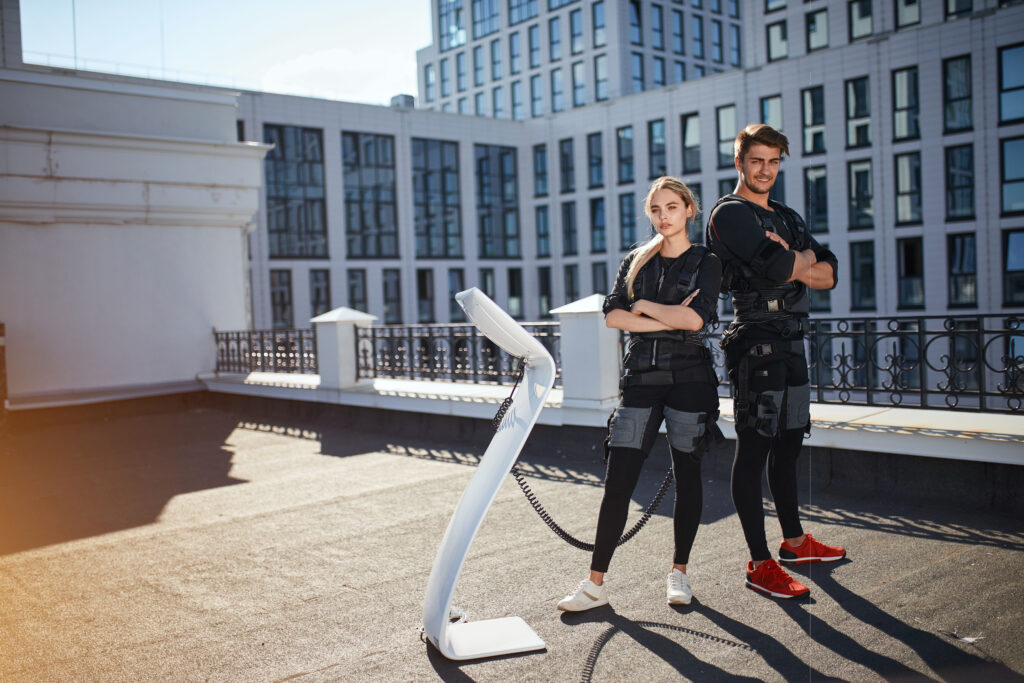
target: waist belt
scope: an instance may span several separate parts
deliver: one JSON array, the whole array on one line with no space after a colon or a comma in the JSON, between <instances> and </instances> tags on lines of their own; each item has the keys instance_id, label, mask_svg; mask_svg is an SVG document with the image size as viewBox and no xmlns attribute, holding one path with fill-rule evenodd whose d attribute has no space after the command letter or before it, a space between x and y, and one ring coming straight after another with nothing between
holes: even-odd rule
<instances>
[{"instance_id":1,"label":"waist belt","mask_svg":"<svg viewBox=\"0 0 1024 683\"><path fill-rule=\"evenodd\" d=\"M699 364L686 369L676 370L660 370L637 372L627 370L620 380L620 389L628 386L651 385L668 385L685 382L695 382L712 381L717 385L718 379L713 370L707 364Z\"/></svg>"}]
</instances>

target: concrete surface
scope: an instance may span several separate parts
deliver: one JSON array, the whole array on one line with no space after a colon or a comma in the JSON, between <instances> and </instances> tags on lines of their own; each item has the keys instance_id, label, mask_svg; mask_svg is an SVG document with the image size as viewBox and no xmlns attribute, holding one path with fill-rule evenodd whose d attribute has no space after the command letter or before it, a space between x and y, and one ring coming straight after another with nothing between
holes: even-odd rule
<instances>
[{"instance_id":1,"label":"concrete surface","mask_svg":"<svg viewBox=\"0 0 1024 683\"><path fill-rule=\"evenodd\" d=\"M850 560L795 572L812 590L811 600L795 603L764 598L742 587L746 550L728 492L729 453L723 447L705 457L704 520L689 566L696 597L691 607L667 607L663 580L671 556L671 495L645 530L616 553L609 576L612 605L575 616L558 613L554 604L584 577L589 557L561 541L542 524L510 477L486 517L462 573L454 602L474 620L510 615L522 616L548 644L543 652L462 663L447 661L417 635L426 578L451 512L487 442L479 429L403 429L401 424L258 415L193 405L184 409L141 415L76 418L10 426L0 442L0 681L141 680L284 681L395 681L902 680L1024 680L1024 530L1018 518L942 505L911 505L889 491L883 496L805 485L803 511L806 528L824 541L848 547ZM537 432L520 459L534 489L563 527L591 541L601 490L600 429L559 437L553 426ZM630 525L663 478L668 456L659 445L640 480ZM778 543L778 525L768 504L769 543ZM813 458L802 459L805 483L813 481Z\"/></svg>"}]
</instances>

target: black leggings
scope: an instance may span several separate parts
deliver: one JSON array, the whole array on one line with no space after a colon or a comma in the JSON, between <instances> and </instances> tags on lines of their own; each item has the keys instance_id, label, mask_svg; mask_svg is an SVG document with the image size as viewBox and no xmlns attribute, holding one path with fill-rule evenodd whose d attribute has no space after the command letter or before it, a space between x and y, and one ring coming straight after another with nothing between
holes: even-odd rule
<instances>
[{"instance_id":1,"label":"black leggings","mask_svg":"<svg viewBox=\"0 0 1024 683\"><path fill-rule=\"evenodd\" d=\"M645 459L653 445L653 439L646 439L642 449L614 447L610 449L605 482L605 490L599 513L591 570L606 573L618 541L625 529L629 505ZM699 526L702 508L702 488L699 457L670 448L676 489L674 512L674 564L686 564ZM627 387L623 392L621 405L631 407L653 407L652 420L657 420L660 427L660 415L665 407L687 412L710 412L709 420L718 409L717 388L707 383L682 383L673 385Z\"/></svg>"}]
</instances>

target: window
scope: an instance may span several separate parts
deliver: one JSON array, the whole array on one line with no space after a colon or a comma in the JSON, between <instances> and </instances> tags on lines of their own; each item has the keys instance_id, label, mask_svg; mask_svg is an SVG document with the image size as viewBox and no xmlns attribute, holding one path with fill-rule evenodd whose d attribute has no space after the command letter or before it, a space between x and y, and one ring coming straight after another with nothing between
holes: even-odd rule
<instances>
[{"instance_id":1,"label":"window","mask_svg":"<svg viewBox=\"0 0 1024 683\"><path fill-rule=\"evenodd\" d=\"M874 310L876 305L875 292L874 242L855 242L850 244L851 262L851 310Z\"/></svg>"},{"instance_id":2,"label":"window","mask_svg":"<svg viewBox=\"0 0 1024 683\"><path fill-rule=\"evenodd\" d=\"M826 166L815 166L804 168L805 209L805 217L808 228L811 232L828 232L828 207L826 173Z\"/></svg>"},{"instance_id":3,"label":"window","mask_svg":"<svg viewBox=\"0 0 1024 683\"><path fill-rule=\"evenodd\" d=\"M620 239L620 250L625 251L630 250L636 242L636 213L635 196L631 193L619 195Z\"/></svg>"},{"instance_id":4,"label":"window","mask_svg":"<svg viewBox=\"0 0 1024 683\"><path fill-rule=\"evenodd\" d=\"M736 185L736 179L731 177L727 177L718 179L718 196L720 197L732 193Z\"/></svg>"},{"instance_id":5,"label":"window","mask_svg":"<svg viewBox=\"0 0 1024 683\"><path fill-rule=\"evenodd\" d=\"M536 74L530 77L531 105L531 116L535 118L540 117L544 115L543 98L543 87L541 75Z\"/></svg>"},{"instance_id":6,"label":"window","mask_svg":"<svg viewBox=\"0 0 1024 683\"><path fill-rule=\"evenodd\" d=\"M451 77L449 60L447 58L440 60L440 93L441 97L448 97L451 93Z\"/></svg>"},{"instance_id":7,"label":"window","mask_svg":"<svg viewBox=\"0 0 1024 683\"><path fill-rule=\"evenodd\" d=\"M457 109L458 113L463 115L468 114L468 101L466 97L462 97L458 99L457 105Z\"/></svg>"},{"instance_id":8,"label":"window","mask_svg":"<svg viewBox=\"0 0 1024 683\"><path fill-rule=\"evenodd\" d=\"M560 190L563 194L575 191L574 152L574 146L572 137L559 141L560 163Z\"/></svg>"},{"instance_id":9,"label":"window","mask_svg":"<svg viewBox=\"0 0 1024 683\"><path fill-rule=\"evenodd\" d=\"M705 67L700 64L693 64L693 79L699 79L705 77Z\"/></svg>"},{"instance_id":10,"label":"window","mask_svg":"<svg viewBox=\"0 0 1024 683\"><path fill-rule=\"evenodd\" d=\"M680 83L686 81L686 66L684 62L677 61L673 63L673 83Z\"/></svg>"},{"instance_id":11,"label":"window","mask_svg":"<svg viewBox=\"0 0 1024 683\"><path fill-rule=\"evenodd\" d=\"M593 262L591 266L592 293L605 294L609 293L607 271L607 264L603 262Z\"/></svg>"},{"instance_id":12,"label":"window","mask_svg":"<svg viewBox=\"0 0 1024 683\"><path fill-rule=\"evenodd\" d=\"M802 90L803 142L803 152L806 155L825 152L825 128L824 93L823 85Z\"/></svg>"},{"instance_id":13,"label":"window","mask_svg":"<svg viewBox=\"0 0 1024 683\"><path fill-rule=\"evenodd\" d=\"M504 118L504 104L503 89L500 85L492 89L492 116L495 118Z\"/></svg>"},{"instance_id":14,"label":"window","mask_svg":"<svg viewBox=\"0 0 1024 683\"><path fill-rule=\"evenodd\" d=\"M697 173L701 171L700 156L700 131L699 118L697 113L681 115L682 159L682 173Z\"/></svg>"},{"instance_id":15,"label":"window","mask_svg":"<svg viewBox=\"0 0 1024 683\"><path fill-rule=\"evenodd\" d=\"M767 26L767 53L768 61L774 61L786 58L788 55L787 26L785 20L771 24Z\"/></svg>"},{"instance_id":16,"label":"window","mask_svg":"<svg viewBox=\"0 0 1024 683\"><path fill-rule=\"evenodd\" d=\"M947 235L947 252L949 276L948 281L948 295L950 307L970 306L977 306L977 276L975 235L971 233Z\"/></svg>"},{"instance_id":17,"label":"window","mask_svg":"<svg viewBox=\"0 0 1024 683\"><path fill-rule=\"evenodd\" d=\"M777 130L782 131L782 100L781 95L765 97L760 99L761 122L771 126Z\"/></svg>"},{"instance_id":18,"label":"window","mask_svg":"<svg viewBox=\"0 0 1024 683\"><path fill-rule=\"evenodd\" d=\"M717 20L711 20L711 57L712 61L720 63L724 62L723 45L723 38L722 23Z\"/></svg>"},{"instance_id":19,"label":"window","mask_svg":"<svg viewBox=\"0 0 1024 683\"><path fill-rule=\"evenodd\" d=\"M630 0L628 9L629 13L630 29L630 42L634 45L643 45L640 8L640 4L639 0Z\"/></svg>"},{"instance_id":20,"label":"window","mask_svg":"<svg viewBox=\"0 0 1024 683\"><path fill-rule=\"evenodd\" d=\"M729 27L730 43L729 41L730 64L737 67L741 66L740 29L738 25L730 24Z\"/></svg>"},{"instance_id":21,"label":"window","mask_svg":"<svg viewBox=\"0 0 1024 683\"><path fill-rule=\"evenodd\" d=\"M525 120L525 112L523 98L522 85L522 81L515 81L511 84L512 112L512 118L515 120Z\"/></svg>"},{"instance_id":22,"label":"window","mask_svg":"<svg viewBox=\"0 0 1024 683\"><path fill-rule=\"evenodd\" d=\"M806 42L806 51L810 52L828 47L828 17L827 10L823 9L805 14Z\"/></svg>"},{"instance_id":23,"label":"window","mask_svg":"<svg viewBox=\"0 0 1024 683\"><path fill-rule=\"evenodd\" d=\"M664 58L656 56L652 58L653 69L652 78L652 87L657 88L666 85L665 64Z\"/></svg>"},{"instance_id":24,"label":"window","mask_svg":"<svg viewBox=\"0 0 1024 683\"><path fill-rule=\"evenodd\" d=\"M455 295L465 290L465 285L464 270L461 268L452 268L448 270L448 290L449 296L448 300L449 320L452 323L466 322L465 312L456 300Z\"/></svg>"},{"instance_id":25,"label":"window","mask_svg":"<svg viewBox=\"0 0 1024 683\"><path fill-rule=\"evenodd\" d=\"M366 271L363 269L350 269L347 271L348 281L348 305L355 310L363 312L368 312L367 290L366 283Z\"/></svg>"},{"instance_id":26,"label":"window","mask_svg":"<svg viewBox=\"0 0 1024 683\"><path fill-rule=\"evenodd\" d=\"M560 68L552 69L550 76L551 82L551 107L553 112L559 112L564 110L564 104L563 83L562 72Z\"/></svg>"},{"instance_id":27,"label":"window","mask_svg":"<svg viewBox=\"0 0 1024 683\"><path fill-rule=\"evenodd\" d=\"M401 302L400 269L384 269L382 274L384 306L384 324L400 324L403 319Z\"/></svg>"},{"instance_id":28,"label":"window","mask_svg":"<svg viewBox=\"0 0 1024 683\"><path fill-rule=\"evenodd\" d=\"M507 311L512 318L516 319L522 319L523 315L523 287L522 268L513 267L508 269L507 277L508 291L508 300Z\"/></svg>"},{"instance_id":29,"label":"window","mask_svg":"<svg viewBox=\"0 0 1024 683\"><path fill-rule=\"evenodd\" d=\"M767 13L786 8L786 0L765 0L765 12Z\"/></svg>"},{"instance_id":30,"label":"window","mask_svg":"<svg viewBox=\"0 0 1024 683\"><path fill-rule=\"evenodd\" d=\"M439 10L439 36L440 50L445 51L463 45L466 41L465 18L463 7L463 0L439 0L438 6Z\"/></svg>"},{"instance_id":31,"label":"window","mask_svg":"<svg viewBox=\"0 0 1024 683\"><path fill-rule=\"evenodd\" d=\"M851 42L857 39L871 35L873 31L872 22L872 0L851 0L848 5L848 16L849 38Z\"/></svg>"},{"instance_id":32,"label":"window","mask_svg":"<svg viewBox=\"0 0 1024 683\"><path fill-rule=\"evenodd\" d=\"M570 52L574 55L582 53L584 45L582 18L582 11L578 9L571 11L569 16L570 30Z\"/></svg>"},{"instance_id":33,"label":"window","mask_svg":"<svg viewBox=\"0 0 1024 683\"><path fill-rule=\"evenodd\" d=\"M607 55L599 55L594 58L595 97L596 101L602 101L608 98Z\"/></svg>"},{"instance_id":34,"label":"window","mask_svg":"<svg viewBox=\"0 0 1024 683\"><path fill-rule=\"evenodd\" d=\"M848 162L848 199L849 211L848 218L850 230L868 229L874 227L873 212L873 194L871 160L866 159Z\"/></svg>"},{"instance_id":35,"label":"window","mask_svg":"<svg viewBox=\"0 0 1024 683\"><path fill-rule=\"evenodd\" d=\"M590 208L591 230L590 234L591 242L591 253L603 253L607 250L606 241L606 229L605 200L602 198L594 198L590 200Z\"/></svg>"},{"instance_id":36,"label":"window","mask_svg":"<svg viewBox=\"0 0 1024 683\"><path fill-rule=\"evenodd\" d=\"M477 92L474 96L474 112L476 116L486 116L485 97L484 92Z\"/></svg>"},{"instance_id":37,"label":"window","mask_svg":"<svg viewBox=\"0 0 1024 683\"><path fill-rule=\"evenodd\" d=\"M587 135L588 165L588 170L589 188L594 188L604 186L603 169L603 158L602 133L598 132Z\"/></svg>"},{"instance_id":38,"label":"window","mask_svg":"<svg viewBox=\"0 0 1024 683\"><path fill-rule=\"evenodd\" d=\"M269 249L271 258L328 258L322 141L322 131L318 129L266 124L264 128L264 141L275 145L267 154L265 160Z\"/></svg>"},{"instance_id":39,"label":"window","mask_svg":"<svg viewBox=\"0 0 1024 683\"><path fill-rule=\"evenodd\" d=\"M920 9L919 0L895 0L896 8L896 25L897 29L920 23Z\"/></svg>"},{"instance_id":40,"label":"window","mask_svg":"<svg viewBox=\"0 0 1024 683\"><path fill-rule=\"evenodd\" d=\"M785 204L785 185L784 180L785 172L781 170L777 173L775 182L769 192L769 199Z\"/></svg>"},{"instance_id":41,"label":"window","mask_svg":"<svg viewBox=\"0 0 1024 683\"><path fill-rule=\"evenodd\" d=\"M896 224L916 224L922 222L922 204L920 152L895 155L896 190Z\"/></svg>"},{"instance_id":42,"label":"window","mask_svg":"<svg viewBox=\"0 0 1024 683\"><path fill-rule=\"evenodd\" d=\"M920 136L919 124L918 76L917 66L893 71L893 123L895 140L916 139Z\"/></svg>"},{"instance_id":43,"label":"window","mask_svg":"<svg viewBox=\"0 0 1024 683\"><path fill-rule=\"evenodd\" d=\"M968 130L972 129L972 79L971 58L969 54L959 57L943 60L943 67L944 132L948 133L952 132Z\"/></svg>"},{"instance_id":44,"label":"window","mask_svg":"<svg viewBox=\"0 0 1024 683\"><path fill-rule=\"evenodd\" d=\"M566 303L576 301L579 297L578 265L573 264L564 266L564 279Z\"/></svg>"},{"instance_id":45,"label":"window","mask_svg":"<svg viewBox=\"0 0 1024 683\"><path fill-rule=\"evenodd\" d=\"M417 322L421 324L428 323L432 323L435 321L434 314L433 273L433 269L416 269L416 276L417 300Z\"/></svg>"},{"instance_id":46,"label":"window","mask_svg":"<svg viewBox=\"0 0 1024 683\"><path fill-rule=\"evenodd\" d=\"M501 58L501 43L499 38L491 41L490 45L491 59L491 77L492 81L501 79L502 75Z\"/></svg>"},{"instance_id":47,"label":"window","mask_svg":"<svg viewBox=\"0 0 1024 683\"><path fill-rule=\"evenodd\" d=\"M947 20L969 15L972 10L972 0L946 0L946 10L945 12Z\"/></svg>"},{"instance_id":48,"label":"window","mask_svg":"<svg viewBox=\"0 0 1024 683\"><path fill-rule=\"evenodd\" d=\"M946 205L946 221L973 219L975 215L974 194L973 143L945 148Z\"/></svg>"},{"instance_id":49,"label":"window","mask_svg":"<svg viewBox=\"0 0 1024 683\"><path fill-rule=\"evenodd\" d=\"M509 0L508 12L510 25L514 25L530 19L536 17L538 13L538 0Z\"/></svg>"},{"instance_id":50,"label":"window","mask_svg":"<svg viewBox=\"0 0 1024 683\"><path fill-rule=\"evenodd\" d=\"M472 0L473 39L477 39L498 31L500 27L499 0Z\"/></svg>"},{"instance_id":51,"label":"window","mask_svg":"<svg viewBox=\"0 0 1024 683\"><path fill-rule=\"evenodd\" d=\"M554 17L549 20L549 61L555 61L561 59L562 54L560 26L560 17Z\"/></svg>"},{"instance_id":52,"label":"window","mask_svg":"<svg viewBox=\"0 0 1024 683\"><path fill-rule=\"evenodd\" d=\"M718 151L718 168L726 168L734 166L734 144L737 133L736 109L733 104L716 108Z\"/></svg>"},{"instance_id":53,"label":"window","mask_svg":"<svg viewBox=\"0 0 1024 683\"><path fill-rule=\"evenodd\" d=\"M540 66L541 60L540 31L539 25L535 24L528 28L528 36L529 64L530 68L535 68Z\"/></svg>"},{"instance_id":54,"label":"window","mask_svg":"<svg viewBox=\"0 0 1024 683\"><path fill-rule=\"evenodd\" d=\"M548 10L552 11L561 7L571 4L577 0L548 0Z\"/></svg>"},{"instance_id":55,"label":"window","mask_svg":"<svg viewBox=\"0 0 1024 683\"><path fill-rule=\"evenodd\" d=\"M1003 289L1003 305L1014 306L1024 305L1024 230L1011 230L1003 233L1004 272Z\"/></svg>"},{"instance_id":56,"label":"window","mask_svg":"<svg viewBox=\"0 0 1024 683\"><path fill-rule=\"evenodd\" d=\"M541 319L546 319L551 317L550 311L552 307L551 266L543 266L538 268L538 295L539 315Z\"/></svg>"},{"instance_id":57,"label":"window","mask_svg":"<svg viewBox=\"0 0 1024 683\"><path fill-rule=\"evenodd\" d=\"M672 24L672 51L676 54L681 55L685 54L684 25L682 12L678 10L671 10Z\"/></svg>"},{"instance_id":58,"label":"window","mask_svg":"<svg viewBox=\"0 0 1024 683\"><path fill-rule=\"evenodd\" d=\"M521 72L522 65L521 52L521 41L519 32L514 32L508 35L509 43L509 70L510 74L517 74Z\"/></svg>"},{"instance_id":59,"label":"window","mask_svg":"<svg viewBox=\"0 0 1024 683\"><path fill-rule=\"evenodd\" d=\"M898 309L915 309L924 308L924 284L922 238L917 237L897 240L897 250L899 266L898 280L899 278L898 291L899 298Z\"/></svg>"},{"instance_id":60,"label":"window","mask_svg":"<svg viewBox=\"0 0 1024 683\"><path fill-rule=\"evenodd\" d=\"M475 144L474 148L476 175L479 258L515 258L520 256L516 149L512 147Z\"/></svg>"},{"instance_id":61,"label":"window","mask_svg":"<svg viewBox=\"0 0 1024 683\"><path fill-rule=\"evenodd\" d=\"M592 36L593 46L597 48L605 46L607 41L606 32L605 5L604 0L599 0L592 5Z\"/></svg>"},{"instance_id":62,"label":"window","mask_svg":"<svg viewBox=\"0 0 1024 683\"><path fill-rule=\"evenodd\" d=\"M666 171L666 153L665 124L663 119L660 119L648 122L648 144L649 178L653 179L665 175Z\"/></svg>"},{"instance_id":63,"label":"window","mask_svg":"<svg viewBox=\"0 0 1024 683\"><path fill-rule=\"evenodd\" d=\"M651 4L651 44L654 49L664 50L664 45L663 9L660 5Z\"/></svg>"},{"instance_id":64,"label":"window","mask_svg":"<svg viewBox=\"0 0 1024 683\"><path fill-rule=\"evenodd\" d=\"M870 146L871 142L870 123L870 98L867 76L846 81L846 142L847 148L853 148Z\"/></svg>"},{"instance_id":65,"label":"window","mask_svg":"<svg viewBox=\"0 0 1024 683\"><path fill-rule=\"evenodd\" d=\"M687 229L689 239L693 243L703 243L704 239L702 224L702 212L698 212L688 224ZM702 187L700 183L689 183L688 186L697 202L698 206L702 206L703 202L701 198Z\"/></svg>"},{"instance_id":66,"label":"window","mask_svg":"<svg viewBox=\"0 0 1024 683\"><path fill-rule=\"evenodd\" d=\"M493 300L496 298L496 286L494 268L481 268L479 271L479 276L480 288L483 293Z\"/></svg>"},{"instance_id":67,"label":"window","mask_svg":"<svg viewBox=\"0 0 1024 683\"><path fill-rule=\"evenodd\" d=\"M533 163L534 183L535 197L547 196L548 192L548 170L546 148L545 144L541 144L533 146Z\"/></svg>"},{"instance_id":68,"label":"window","mask_svg":"<svg viewBox=\"0 0 1024 683\"><path fill-rule=\"evenodd\" d=\"M626 126L616 130L617 142L618 180L619 184L634 182L634 162L633 139L633 130L632 126Z\"/></svg>"},{"instance_id":69,"label":"window","mask_svg":"<svg viewBox=\"0 0 1024 683\"><path fill-rule=\"evenodd\" d=\"M460 52L455 56L456 66L456 85L459 92L465 91L467 87L467 75L466 52Z\"/></svg>"},{"instance_id":70,"label":"window","mask_svg":"<svg viewBox=\"0 0 1024 683\"><path fill-rule=\"evenodd\" d=\"M644 74L643 55L639 53L631 53L631 84L633 93L638 93L644 91Z\"/></svg>"},{"instance_id":71,"label":"window","mask_svg":"<svg viewBox=\"0 0 1024 683\"><path fill-rule=\"evenodd\" d=\"M291 270L271 269L270 274L270 288L272 315L272 325L274 329L289 329L294 327L294 318L291 279Z\"/></svg>"},{"instance_id":72,"label":"window","mask_svg":"<svg viewBox=\"0 0 1024 683\"><path fill-rule=\"evenodd\" d=\"M312 269L309 271L310 289L311 315L314 317L318 316L331 310L330 281L330 272L326 269Z\"/></svg>"},{"instance_id":73,"label":"window","mask_svg":"<svg viewBox=\"0 0 1024 683\"><path fill-rule=\"evenodd\" d=\"M396 205L394 138L390 136L342 131L343 176L346 222L346 248L348 258L398 257L398 231Z\"/></svg>"},{"instance_id":74,"label":"window","mask_svg":"<svg viewBox=\"0 0 1024 683\"><path fill-rule=\"evenodd\" d=\"M577 238L576 207L575 202L569 202L562 203L562 228L563 256L573 255L577 254Z\"/></svg>"},{"instance_id":75,"label":"window","mask_svg":"<svg viewBox=\"0 0 1024 683\"><path fill-rule=\"evenodd\" d=\"M1024 120L1024 43L999 49L999 123L1010 123Z\"/></svg>"},{"instance_id":76,"label":"window","mask_svg":"<svg viewBox=\"0 0 1024 683\"><path fill-rule=\"evenodd\" d=\"M482 86L484 83L484 58L483 47L477 44L473 49L474 86Z\"/></svg>"},{"instance_id":77,"label":"window","mask_svg":"<svg viewBox=\"0 0 1024 683\"><path fill-rule=\"evenodd\" d=\"M1001 140L1001 215L1015 215L1024 213L1024 137Z\"/></svg>"},{"instance_id":78,"label":"window","mask_svg":"<svg viewBox=\"0 0 1024 683\"><path fill-rule=\"evenodd\" d=\"M698 16L691 16L692 26L692 31L693 47L692 54L694 58L700 59L704 59L704 31L702 17Z\"/></svg>"},{"instance_id":79,"label":"window","mask_svg":"<svg viewBox=\"0 0 1024 683\"><path fill-rule=\"evenodd\" d=\"M585 92L585 87L584 62L577 62L572 65L572 80L573 106L578 107L584 105L586 97Z\"/></svg>"},{"instance_id":80,"label":"window","mask_svg":"<svg viewBox=\"0 0 1024 683\"><path fill-rule=\"evenodd\" d=\"M458 143L431 139L412 138L412 149L414 218L416 251L417 258L441 257L446 258L458 258L462 256L461 200L459 182Z\"/></svg>"},{"instance_id":81,"label":"window","mask_svg":"<svg viewBox=\"0 0 1024 683\"><path fill-rule=\"evenodd\" d=\"M548 257L551 255L550 246L550 227L549 210L547 206L537 206L535 209L537 257Z\"/></svg>"}]
</instances>

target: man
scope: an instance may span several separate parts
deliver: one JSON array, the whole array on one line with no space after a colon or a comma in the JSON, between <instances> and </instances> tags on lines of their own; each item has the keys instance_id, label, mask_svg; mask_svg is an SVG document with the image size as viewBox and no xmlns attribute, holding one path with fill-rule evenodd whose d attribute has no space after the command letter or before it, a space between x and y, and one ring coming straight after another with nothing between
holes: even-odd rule
<instances>
[{"instance_id":1,"label":"man","mask_svg":"<svg viewBox=\"0 0 1024 683\"><path fill-rule=\"evenodd\" d=\"M845 555L845 549L824 545L803 531L798 514L796 462L810 424L809 408L810 390L803 340L809 308L808 289L832 289L836 284L837 258L810 236L802 218L790 208L769 198L783 155L788 155L788 138L766 124L751 124L738 134L734 146L738 182L734 193L720 199L708 216L707 244L724 264L723 290L732 293L735 319L723 336L722 346L733 387L737 445L731 480L732 495L751 555L747 568L746 587L777 598L807 597L809 589L793 579L773 558L767 547L761 489L762 473L767 462L769 483L784 537L778 557L783 564L841 560Z\"/></svg>"}]
</instances>

